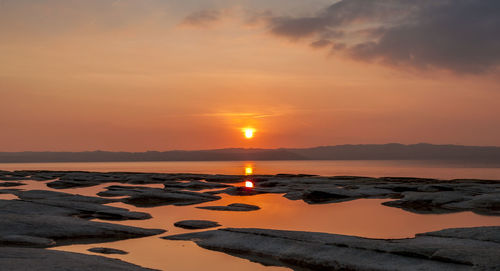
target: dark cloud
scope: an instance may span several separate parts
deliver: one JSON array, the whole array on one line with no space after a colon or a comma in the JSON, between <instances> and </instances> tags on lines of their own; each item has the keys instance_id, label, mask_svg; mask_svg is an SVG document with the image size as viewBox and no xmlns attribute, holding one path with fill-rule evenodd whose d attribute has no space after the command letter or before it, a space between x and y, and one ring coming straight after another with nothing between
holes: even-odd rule
<instances>
[{"instance_id":1,"label":"dark cloud","mask_svg":"<svg viewBox=\"0 0 500 271\"><path fill-rule=\"evenodd\" d=\"M309 38L314 42L310 45L316 48L327 46L327 40L331 43L333 50L342 49L348 56L365 61L379 61L394 65L403 65L421 68L440 68L456 72L471 73L479 73L494 69L500 64L500 0L346 0L342 0L326 8L314 16L304 17L273 17L268 19L270 30L273 34L295 40ZM334 46L340 43L344 46Z\"/></svg>"},{"instance_id":2,"label":"dark cloud","mask_svg":"<svg viewBox=\"0 0 500 271\"><path fill-rule=\"evenodd\" d=\"M211 24L220 20L222 16L222 13L218 10L202 10L190 14L183 19L182 24L186 25L197 26L206 26Z\"/></svg>"}]
</instances>

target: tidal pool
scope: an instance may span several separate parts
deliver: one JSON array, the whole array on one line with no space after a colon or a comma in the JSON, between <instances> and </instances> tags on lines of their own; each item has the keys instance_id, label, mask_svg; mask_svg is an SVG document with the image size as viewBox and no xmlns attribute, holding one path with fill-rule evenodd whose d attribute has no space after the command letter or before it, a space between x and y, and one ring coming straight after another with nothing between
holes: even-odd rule
<instances>
[{"instance_id":1,"label":"tidal pool","mask_svg":"<svg viewBox=\"0 0 500 271\"><path fill-rule=\"evenodd\" d=\"M184 233L193 231L172 226L177 221L199 219L216 221L224 227L257 228L321 232L350 235L372 238L408 238L420 233L455 227L494 226L500 225L500 217L484 216L469 212L464 212L449 214L414 214L398 208L388 207L381 204L389 199L362 199L338 203L310 205L300 200L296 201L289 200L278 194L265 194L250 196L233 196L222 194L221 200L190 206L163 206L148 208L140 208L122 203L112 203L107 205L125 208L135 211L150 213L154 218L147 220L112 221L110 222L146 228L160 228L169 231L163 235L98 244L73 245L56 247L51 249L92 254L87 249L99 246L114 248L128 251L128 255L112 255L107 257L117 258L146 267L164 270L237 270L241 271L252 270L287 270L282 267L268 267L222 253L203 249L191 242L162 240L160 236ZM92 196L101 191L106 187L118 183L109 183L88 188L52 189L46 186L47 182L25 181L26 185L19 188L24 189L41 189ZM234 212L205 210L196 208L201 206L226 205L232 203L243 203L260 206L261 210L246 212ZM162 184L144 185L144 186L161 188Z\"/></svg>"}]
</instances>

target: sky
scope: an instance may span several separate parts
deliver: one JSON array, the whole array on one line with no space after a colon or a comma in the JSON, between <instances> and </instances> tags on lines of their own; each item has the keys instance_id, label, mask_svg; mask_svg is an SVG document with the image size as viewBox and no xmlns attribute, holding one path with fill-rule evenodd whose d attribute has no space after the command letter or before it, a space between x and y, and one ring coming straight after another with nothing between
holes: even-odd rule
<instances>
[{"instance_id":1,"label":"sky","mask_svg":"<svg viewBox=\"0 0 500 271\"><path fill-rule=\"evenodd\" d=\"M0 0L0 151L85 151L89 150L134 151L187 149L306 147L343 144L420 143L476 145L500 145L500 0L340 0L113 0ZM242 131L245 126L256 129L254 138L246 140Z\"/></svg>"}]
</instances>

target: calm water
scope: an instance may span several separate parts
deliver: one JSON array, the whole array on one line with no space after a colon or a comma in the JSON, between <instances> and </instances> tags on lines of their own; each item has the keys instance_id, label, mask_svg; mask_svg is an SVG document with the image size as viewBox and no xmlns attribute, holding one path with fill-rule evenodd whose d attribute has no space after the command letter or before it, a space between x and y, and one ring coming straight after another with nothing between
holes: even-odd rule
<instances>
[{"instance_id":1,"label":"calm water","mask_svg":"<svg viewBox=\"0 0 500 271\"><path fill-rule=\"evenodd\" d=\"M301 173L329 176L342 175L348 175L378 177L384 176L403 177L423 177L443 179L464 178L491 179L500 180L500 165L478 165L462 164L439 161L406 161L384 160L347 160L327 161L321 160L319 161L257 161L253 162L231 161L201 162L113 162L69 163L12 163L0 164L0 170L71 170L94 171L116 171L139 172L180 173L243 174L247 168L251 168L254 174Z\"/></svg>"},{"instance_id":2,"label":"calm water","mask_svg":"<svg viewBox=\"0 0 500 271\"><path fill-rule=\"evenodd\" d=\"M149 208L139 208L120 203L113 203L109 205L149 213L154 217L148 220L113 222L122 224L147 228L160 228L169 231L159 236L190 232L173 226L176 221L192 219L205 219L219 222L224 227L245 227L322 232L352 235L373 238L403 238L412 237L417 233L439 230L444 228L500 225L500 217L478 215L471 212L434 215L412 214L401 209L388 207L380 204L388 199L364 199L332 204L310 205L300 201L291 201L277 194L266 194L253 196L236 196L222 195L222 200L191 206L164 206ZM0 164L0 169L7 170L37 169L46 170L122 171L145 172L175 172L241 174L305 173L323 175L403 176L430 177L443 179L462 178L500 179L500 168L476 167L445 163L430 163L418 161L258 161L256 162L131 162L109 163L54 163ZM92 254L86 250L91 247L104 246L128 251L129 255L113 255L109 257L117 258L146 267L164 270L207 270L230 271L289 270L281 267L268 267L222 253L201 249L192 242L163 240L156 236L134 239L106 243L64 246L52 249ZM242 203L258 205L262 209L251 212L221 212L199 209L195 206L214 205L225 205L231 203ZM58 190L63 192L92 196L114 183L109 183L93 187ZM46 182L24 181L27 185L18 188L31 189L55 190L46 186ZM1 199L14 199L14 195L0 195ZM147 185L151 187L164 187L161 185Z\"/></svg>"},{"instance_id":3,"label":"calm water","mask_svg":"<svg viewBox=\"0 0 500 271\"><path fill-rule=\"evenodd\" d=\"M190 232L173 226L176 221L192 219L205 219L219 222L224 227L247 227L322 232L343 234L374 238L407 238L419 233L455 227L500 226L500 217L478 215L471 212L464 212L452 214L427 215L410 213L398 208L392 208L380 204L388 199L364 199L332 204L309 205L301 201L291 201L277 194L267 194L251 196L231 196L222 194L222 200L191 206L164 206L149 208L139 208L121 203L112 203L108 205L149 213L154 217L148 220L111 222L147 228L161 228L167 230L167 233L157 236L97 244L72 245L53 248L59 250L91 254L87 249L99 246L109 247L128 251L129 255L114 255L110 256L143 266L164 270L215 270L220 271L289 270L281 267L268 267L222 253L202 249L191 242L162 240L160 236ZM43 189L92 196L114 183L105 184L93 187L58 190L47 188L46 182L24 181L26 185L22 189ZM197 209L196 206L225 205L232 203L242 203L258 205L262 209L252 212L225 212ZM155 184L148 187L164 187L161 185Z\"/></svg>"}]
</instances>

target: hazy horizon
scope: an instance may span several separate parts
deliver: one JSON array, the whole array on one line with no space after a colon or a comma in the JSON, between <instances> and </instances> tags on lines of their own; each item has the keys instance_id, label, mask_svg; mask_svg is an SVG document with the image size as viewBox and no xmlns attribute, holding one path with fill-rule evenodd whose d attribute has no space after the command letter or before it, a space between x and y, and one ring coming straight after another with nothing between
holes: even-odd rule
<instances>
[{"instance_id":1,"label":"hazy horizon","mask_svg":"<svg viewBox=\"0 0 500 271\"><path fill-rule=\"evenodd\" d=\"M394 142L387 142L389 143L372 144L368 143L364 144L350 144L328 145L307 146L301 147L275 147L271 148L253 147L232 147L218 148L196 149L165 149L153 150L135 151L117 150L95 149L83 150L79 151L63 150L56 151L52 150L43 150L35 151L31 150L15 151L4 151L0 150L0 152L8 153L11 152L118 152L140 153L149 152L164 152L187 151L210 151L238 149L243 150L269 150L292 149L310 149L330 147L347 146L375 146L394 145L411 146L420 145L443 146L471 147L490 148L500 148L500 145L497 146L493 145L471 145L449 144L436 144L424 142L406 144Z\"/></svg>"}]
</instances>

